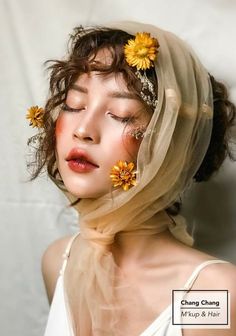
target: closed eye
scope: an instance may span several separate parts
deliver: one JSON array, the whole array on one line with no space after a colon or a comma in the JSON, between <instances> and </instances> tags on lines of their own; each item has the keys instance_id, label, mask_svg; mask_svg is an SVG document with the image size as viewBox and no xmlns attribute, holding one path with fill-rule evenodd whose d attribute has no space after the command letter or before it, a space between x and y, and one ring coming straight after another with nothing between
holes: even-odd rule
<instances>
[{"instance_id":1,"label":"closed eye","mask_svg":"<svg viewBox=\"0 0 236 336\"><path fill-rule=\"evenodd\" d=\"M129 117L119 117L111 113L108 114L114 119L122 123L128 123L133 121L134 119L135 118L131 116Z\"/></svg>"},{"instance_id":2,"label":"closed eye","mask_svg":"<svg viewBox=\"0 0 236 336\"><path fill-rule=\"evenodd\" d=\"M64 111L73 112L79 112L85 109L84 107L82 108L73 108L69 106L66 104L65 103L62 107L63 112Z\"/></svg>"}]
</instances>

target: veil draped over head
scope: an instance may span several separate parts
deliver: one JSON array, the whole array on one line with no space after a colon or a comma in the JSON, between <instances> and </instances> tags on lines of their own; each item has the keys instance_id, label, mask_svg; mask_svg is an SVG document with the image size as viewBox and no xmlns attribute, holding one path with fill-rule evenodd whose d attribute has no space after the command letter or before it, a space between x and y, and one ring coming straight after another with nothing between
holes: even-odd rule
<instances>
[{"instance_id":1,"label":"veil draped over head","mask_svg":"<svg viewBox=\"0 0 236 336\"><path fill-rule=\"evenodd\" d=\"M168 228L177 239L188 245L192 245L192 239L187 232L184 218L180 215L169 217L164 209L168 208L178 197L191 182L205 155L210 141L213 109L212 90L209 77L207 72L191 49L180 39L171 33L150 25L133 22L117 22L106 26L110 28L120 29L134 35L138 32L147 32L157 39L160 45L158 58L155 62L155 69L158 81L158 102L139 149L137 161L137 185L126 192L122 190L116 190L96 200L82 199L76 206L80 214L80 227L81 233L79 237L77 260L70 275L70 286L65 286L69 302L78 309L78 325L74 327L77 335L120 335L115 325L119 318L119 310L121 306L116 296L123 289L120 285L118 274L118 267L115 262L110 247L118 233L130 233L151 234L163 231ZM155 224L148 224L144 223L155 215ZM68 194L69 200L74 200L72 196Z\"/></svg>"}]
</instances>

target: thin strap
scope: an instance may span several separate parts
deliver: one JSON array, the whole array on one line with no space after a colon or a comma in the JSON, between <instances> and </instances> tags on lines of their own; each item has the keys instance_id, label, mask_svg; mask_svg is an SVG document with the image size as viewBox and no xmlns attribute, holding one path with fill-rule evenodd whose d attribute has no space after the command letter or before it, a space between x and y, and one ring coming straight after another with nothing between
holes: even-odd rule
<instances>
[{"instance_id":1,"label":"thin strap","mask_svg":"<svg viewBox=\"0 0 236 336\"><path fill-rule=\"evenodd\" d=\"M187 281L184 286L184 289L190 289L192 286L194 282L198 276L201 270L205 267L210 264L223 263L230 263L227 261L216 259L212 259L214 260L208 260L202 263L196 267L190 277Z\"/></svg>"},{"instance_id":2,"label":"thin strap","mask_svg":"<svg viewBox=\"0 0 236 336\"><path fill-rule=\"evenodd\" d=\"M65 251L62 256L63 260L64 259L61 269L59 273L61 275L63 275L66 267L67 263L70 253L71 247L75 239L79 234L81 232L77 232L76 234L72 236L68 243Z\"/></svg>"}]
</instances>

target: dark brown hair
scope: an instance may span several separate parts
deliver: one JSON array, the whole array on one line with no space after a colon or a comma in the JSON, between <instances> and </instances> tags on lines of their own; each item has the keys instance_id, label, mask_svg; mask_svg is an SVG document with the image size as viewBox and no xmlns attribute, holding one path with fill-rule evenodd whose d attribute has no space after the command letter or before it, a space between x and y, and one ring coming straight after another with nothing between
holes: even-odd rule
<instances>
[{"instance_id":1,"label":"dark brown hair","mask_svg":"<svg viewBox=\"0 0 236 336\"><path fill-rule=\"evenodd\" d=\"M230 140L231 136L230 132L233 125L235 125L236 107L229 99L227 90L224 84L216 81L212 75L209 75L210 77L213 93L214 112L213 117L213 126L211 138L209 146L207 152L201 165L194 177L197 182L207 181L220 167L227 156L229 156L231 160L235 160L231 146Z\"/></svg>"},{"instance_id":2,"label":"dark brown hair","mask_svg":"<svg viewBox=\"0 0 236 336\"><path fill-rule=\"evenodd\" d=\"M46 168L48 175L59 187L64 188L64 185L57 168L55 152L55 126L56 122L53 116L56 110L60 108L65 101L68 91L80 74L92 71L98 71L104 76L111 73L122 74L127 84L128 89L135 94L145 107L150 109L145 103L140 96L141 84L137 79L133 70L124 59L123 47L132 36L121 30L102 28L89 28L77 27L71 35L68 52L68 57L63 60L54 60L48 61L50 74L50 82L49 96L45 106L44 123L44 127L42 133L37 137L38 143L35 149L35 160L28 163L31 169L31 179L34 179ZM234 105L229 101L227 89L223 84L218 82L210 75L213 92L214 102L214 114L212 135L209 147L202 163L194 178L196 182L207 181L220 167L227 155L233 160L233 156L229 144L229 131L235 119L236 110ZM112 62L108 66L95 60L97 53L101 50L106 48L110 51ZM155 71L152 69L147 71L148 77L156 87L157 81ZM35 139L34 137L30 141L32 144ZM179 207L177 207L176 214L179 210Z\"/></svg>"}]
</instances>

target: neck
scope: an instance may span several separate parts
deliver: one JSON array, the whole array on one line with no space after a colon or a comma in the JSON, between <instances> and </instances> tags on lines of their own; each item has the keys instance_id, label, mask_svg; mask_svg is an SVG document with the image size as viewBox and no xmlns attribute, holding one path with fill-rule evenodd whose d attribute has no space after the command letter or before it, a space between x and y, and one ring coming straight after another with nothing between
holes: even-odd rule
<instances>
[{"instance_id":1,"label":"neck","mask_svg":"<svg viewBox=\"0 0 236 336\"><path fill-rule=\"evenodd\" d=\"M158 216L154 215L154 216L145 222L141 229L130 231L122 231L116 234L116 237L112 247L112 252L115 260L118 266L122 267L131 267L132 265L143 264L146 260L152 256L155 249L155 254L157 253L157 249L162 249L163 244L165 244L167 239L170 239L171 235L169 232L167 224L162 226L158 226Z\"/></svg>"}]
</instances>

